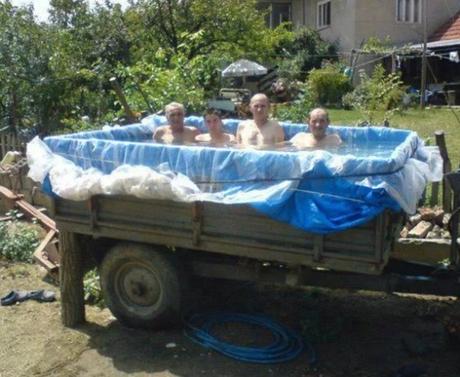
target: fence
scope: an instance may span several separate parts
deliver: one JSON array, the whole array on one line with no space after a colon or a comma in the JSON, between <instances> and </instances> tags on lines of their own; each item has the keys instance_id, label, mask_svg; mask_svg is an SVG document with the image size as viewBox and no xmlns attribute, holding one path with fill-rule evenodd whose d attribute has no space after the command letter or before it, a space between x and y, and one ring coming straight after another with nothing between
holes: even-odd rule
<instances>
[{"instance_id":1,"label":"fence","mask_svg":"<svg viewBox=\"0 0 460 377\"><path fill-rule=\"evenodd\" d=\"M16 132L11 131L9 127L4 127L6 128L0 129L0 161L5 156L8 151L17 151L24 152L24 145L18 137Z\"/></svg>"}]
</instances>

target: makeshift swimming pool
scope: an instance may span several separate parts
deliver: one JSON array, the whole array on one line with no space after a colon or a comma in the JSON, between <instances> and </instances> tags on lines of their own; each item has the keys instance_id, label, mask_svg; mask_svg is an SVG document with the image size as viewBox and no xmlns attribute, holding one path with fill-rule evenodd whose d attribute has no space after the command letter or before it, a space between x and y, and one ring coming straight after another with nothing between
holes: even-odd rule
<instances>
[{"instance_id":1,"label":"makeshift swimming pool","mask_svg":"<svg viewBox=\"0 0 460 377\"><path fill-rule=\"evenodd\" d=\"M166 145L151 142L153 129L166 121L163 117L151 116L141 123L119 128L49 137L42 141L37 138L28 144L27 153L31 178L42 183L49 192L69 200L85 200L96 194L125 194L145 198L170 199L180 201L208 201L226 204L248 204L271 217L305 230L317 233L326 233L344 230L367 222L386 209L413 213L427 183L441 178L441 161L435 149L425 147L415 132L377 127L358 128L354 127L331 126L329 131L338 133L344 142L342 147L331 150L261 150L213 147L196 145L190 146ZM298 132L308 130L304 124L283 124L287 140ZM201 117L188 117L185 122L204 131ZM224 126L227 132L235 133L238 120L226 120Z\"/></svg>"}]
</instances>

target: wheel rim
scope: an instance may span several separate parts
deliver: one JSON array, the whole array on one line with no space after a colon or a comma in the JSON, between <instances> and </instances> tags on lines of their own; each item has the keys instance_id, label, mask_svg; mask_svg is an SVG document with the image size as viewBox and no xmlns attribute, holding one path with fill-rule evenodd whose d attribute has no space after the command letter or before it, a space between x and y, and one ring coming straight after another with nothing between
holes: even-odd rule
<instances>
[{"instance_id":1,"label":"wheel rim","mask_svg":"<svg viewBox=\"0 0 460 377\"><path fill-rule=\"evenodd\" d=\"M117 271L114 277L115 281L114 285L116 292L115 292L121 303L125 306L128 311L136 311L139 315L148 314L159 306L161 301L163 290L160 282L156 275L156 272L141 262L126 262Z\"/></svg>"}]
</instances>

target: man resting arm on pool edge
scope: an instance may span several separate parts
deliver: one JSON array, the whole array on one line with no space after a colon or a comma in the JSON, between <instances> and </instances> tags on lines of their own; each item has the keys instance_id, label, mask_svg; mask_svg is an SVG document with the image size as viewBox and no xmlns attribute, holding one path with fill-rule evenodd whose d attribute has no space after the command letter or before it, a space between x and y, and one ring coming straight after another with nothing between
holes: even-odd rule
<instances>
[{"instance_id":1,"label":"man resting arm on pool edge","mask_svg":"<svg viewBox=\"0 0 460 377\"><path fill-rule=\"evenodd\" d=\"M329 125L329 116L326 110L322 108L316 108L311 111L307 120L309 127L309 133L305 132L298 132L290 141L293 145L299 149L310 148L316 148L337 147L343 142L338 134L327 134L327 130Z\"/></svg>"}]
</instances>

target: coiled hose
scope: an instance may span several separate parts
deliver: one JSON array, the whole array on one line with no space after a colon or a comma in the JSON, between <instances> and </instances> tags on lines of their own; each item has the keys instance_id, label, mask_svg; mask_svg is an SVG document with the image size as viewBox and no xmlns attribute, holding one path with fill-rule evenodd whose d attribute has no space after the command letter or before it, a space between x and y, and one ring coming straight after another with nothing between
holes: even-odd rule
<instances>
[{"instance_id":1,"label":"coiled hose","mask_svg":"<svg viewBox=\"0 0 460 377\"><path fill-rule=\"evenodd\" d=\"M265 364L286 362L295 358L305 349L307 350L310 365L316 363L316 356L312 347L308 344L304 343L300 337L290 329L279 324L266 317L237 313L214 312L205 314L196 314L190 317L185 323L185 334L193 341L203 346L214 350L229 357L242 361ZM272 333L273 338L273 342L268 345L260 347L253 347L239 346L220 340L212 334L214 327L226 323L244 323L259 326L268 330Z\"/></svg>"}]
</instances>

